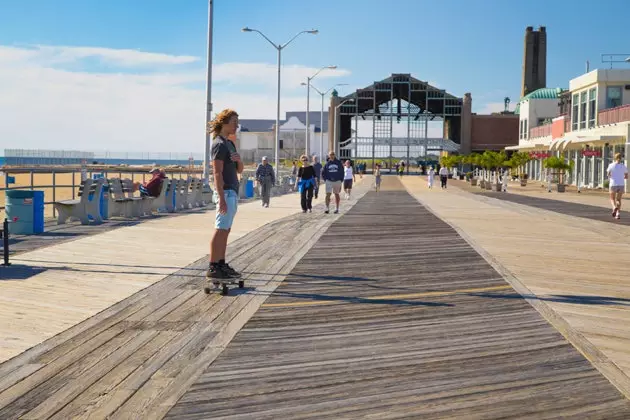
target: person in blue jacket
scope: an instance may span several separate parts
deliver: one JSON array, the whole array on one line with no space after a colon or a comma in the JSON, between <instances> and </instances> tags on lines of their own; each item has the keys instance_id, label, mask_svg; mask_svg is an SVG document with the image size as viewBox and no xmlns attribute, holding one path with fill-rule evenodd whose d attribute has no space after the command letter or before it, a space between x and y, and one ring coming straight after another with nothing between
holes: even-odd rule
<instances>
[{"instance_id":1,"label":"person in blue jacket","mask_svg":"<svg viewBox=\"0 0 630 420\"><path fill-rule=\"evenodd\" d=\"M301 198L301 205L303 213L312 212L312 202L315 185L316 176L314 167L310 163L309 159L305 154L300 157L302 164L297 173L298 182L297 183Z\"/></svg>"},{"instance_id":2,"label":"person in blue jacket","mask_svg":"<svg viewBox=\"0 0 630 420\"><path fill-rule=\"evenodd\" d=\"M322 171L322 177L326 185L326 195L325 200L326 208L325 213L329 213L330 200L331 194L334 193L336 206L335 214L339 213L340 195L342 184L344 177L344 169L341 161L337 159L335 154L332 150L328 156L329 158Z\"/></svg>"}]
</instances>

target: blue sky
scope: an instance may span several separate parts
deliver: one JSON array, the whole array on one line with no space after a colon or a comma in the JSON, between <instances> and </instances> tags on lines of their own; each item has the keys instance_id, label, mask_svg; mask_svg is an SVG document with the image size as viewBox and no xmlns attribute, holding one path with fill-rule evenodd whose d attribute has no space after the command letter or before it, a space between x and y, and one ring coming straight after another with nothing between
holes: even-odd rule
<instances>
[{"instance_id":1,"label":"blue sky","mask_svg":"<svg viewBox=\"0 0 630 420\"><path fill-rule=\"evenodd\" d=\"M321 0L310 2L282 0L214 0L214 20L215 106L231 106L244 110L241 117L274 117L276 51L256 34L240 32L243 26L260 29L276 42L284 42L300 30L316 28L321 32L318 36L303 35L284 51L283 111L293 110L306 100L298 82L313 69L330 64L339 65L340 72L322 73L313 84L325 90L334 83L347 83L353 89L386 77L393 72L410 73L420 79L430 81L456 95L472 92L475 112L494 110L501 106L504 96L510 96L515 105L520 89L523 37L525 26L546 26L548 34L547 85L567 87L569 79L583 73L586 59L591 61L591 68L602 67L600 55L604 53L630 53L627 30L630 0L605 0L597 3L601 13L592 14L595 2L560 0L509 2L497 0L399 0L395 2L364 0ZM47 61L38 56L38 65L57 71L36 83L57 83L55 77L65 77L59 86L80 83L68 76L80 76L86 86L89 74L116 75L116 82L129 75L143 90L148 82L139 76L155 75L148 84L159 85L160 92L126 90L130 95L152 97L152 106L163 105L152 111L163 117L190 110L195 119L186 120L186 125L203 124L203 74L206 46L207 0L0 0L0 46L27 49L35 45L108 49L106 53L77 54L77 50L54 51L72 59ZM141 112L145 105L138 101L115 114L108 113L109 124L99 121L93 124L101 137L116 136L116 123L127 130L134 112ZM134 50L181 58L123 64L111 50ZM73 142L72 123L46 123L46 133L60 129L66 142ZM35 144L37 133L23 134L18 126L0 136ZM113 103L122 104L125 92L114 92L121 85L110 84L91 94L115 95ZM72 107L73 94L64 99L64 112L84 110L89 106L86 98ZM184 117L178 118L155 132L177 133ZM118 148L136 141L130 136L122 135ZM139 144L147 139L140 128L135 135ZM58 87L54 94L64 96L64 90ZM86 127L79 130L83 136L91 130ZM313 98L312 106L319 110L319 103ZM102 111L94 108L92 117Z\"/></svg>"}]
</instances>

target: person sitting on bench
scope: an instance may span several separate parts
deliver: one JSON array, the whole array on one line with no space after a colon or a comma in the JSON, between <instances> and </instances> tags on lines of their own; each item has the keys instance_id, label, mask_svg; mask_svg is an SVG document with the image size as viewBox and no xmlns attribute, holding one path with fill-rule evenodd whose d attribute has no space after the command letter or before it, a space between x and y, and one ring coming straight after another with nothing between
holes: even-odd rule
<instances>
[{"instance_id":1,"label":"person sitting on bench","mask_svg":"<svg viewBox=\"0 0 630 420\"><path fill-rule=\"evenodd\" d=\"M163 171L156 167L153 167L149 173L153 176L148 182L142 183L134 183L134 191L140 190L141 196L147 196L156 198L160 195L163 181L166 177L166 175Z\"/></svg>"}]
</instances>

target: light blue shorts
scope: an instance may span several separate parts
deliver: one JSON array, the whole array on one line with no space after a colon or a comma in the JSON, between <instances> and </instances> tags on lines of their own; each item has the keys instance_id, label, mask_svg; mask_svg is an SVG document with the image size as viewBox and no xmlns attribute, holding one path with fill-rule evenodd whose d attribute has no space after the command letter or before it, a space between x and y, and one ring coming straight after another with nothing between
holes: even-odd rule
<instances>
[{"instance_id":1,"label":"light blue shorts","mask_svg":"<svg viewBox=\"0 0 630 420\"><path fill-rule=\"evenodd\" d=\"M215 228L222 230L229 230L232 226L238 207L238 192L231 190L224 190L224 196L227 206L227 211L224 215L219 213L219 204L218 206L219 198L218 194L215 190L214 195L214 201L216 205Z\"/></svg>"}]
</instances>

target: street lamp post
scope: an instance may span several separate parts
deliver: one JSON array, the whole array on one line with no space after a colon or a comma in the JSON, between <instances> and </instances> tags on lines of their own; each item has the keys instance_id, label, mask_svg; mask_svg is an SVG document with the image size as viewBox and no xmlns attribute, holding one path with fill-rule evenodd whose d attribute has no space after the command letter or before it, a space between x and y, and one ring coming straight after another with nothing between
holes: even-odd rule
<instances>
[{"instance_id":1,"label":"street lamp post","mask_svg":"<svg viewBox=\"0 0 630 420\"><path fill-rule=\"evenodd\" d=\"M309 125L310 103L310 82L322 71L326 69L335 69L338 67L335 65L331 66L326 66L321 68L312 76L307 78L307 100L306 123L306 131L305 144L306 156L310 155L310 129Z\"/></svg>"},{"instance_id":2,"label":"street lamp post","mask_svg":"<svg viewBox=\"0 0 630 420\"><path fill-rule=\"evenodd\" d=\"M307 30L299 32L295 35L290 40L283 44L276 44L269 39L265 34L258 30L246 27L241 30L244 32L255 32L262 36L266 40L277 50L277 105L276 115L275 134L275 160L276 182L279 182L279 153L280 131L279 125L280 121L280 106L281 84L281 51L300 35L306 33L316 35L319 30Z\"/></svg>"},{"instance_id":3,"label":"street lamp post","mask_svg":"<svg viewBox=\"0 0 630 420\"><path fill-rule=\"evenodd\" d=\"M341 106L347 102L354 102L354 98L348 98L336 106L333 111L333 134L334 138L333 145L333 150L336 154L337 152L337 117L337 111Z\"/></svg>"},{"instance_id":4,"label":"street lamp post","mask_svg":"<svg viewBox=\"0 0 630 420\"><path fill-rule=\"evenodd\" d=\"M319 155L320 161L323 157L323 146L324 142L323 137L323 123L324 103L324 99L326 94L336 87L341 86L346 86L349 84L341 83L342 84L337 84L329 88L327 91L323 92L319 91L316 87L311 85L310 87L314 89L318 93L321 95L321 102L320 125L320 157ZM306 86L306 83L301 83L302 86Z\"/></svg>"},{"instance_id":5,"label":"street lamp post","mask_svg":"<svg viewBox=\"0 0 630 420\"><path fill-rule=\"evenodd\" d=\"M207 89L206 108L205 143L203 169L203 175L205 186L209 186L210 147L211 139L211 135L209 131L209 124L212 118L211 114L212 110L211 95L212 54L213 12L213 0L208 0L208 23L207 46Z\"/></svg>"}]
</instances>

